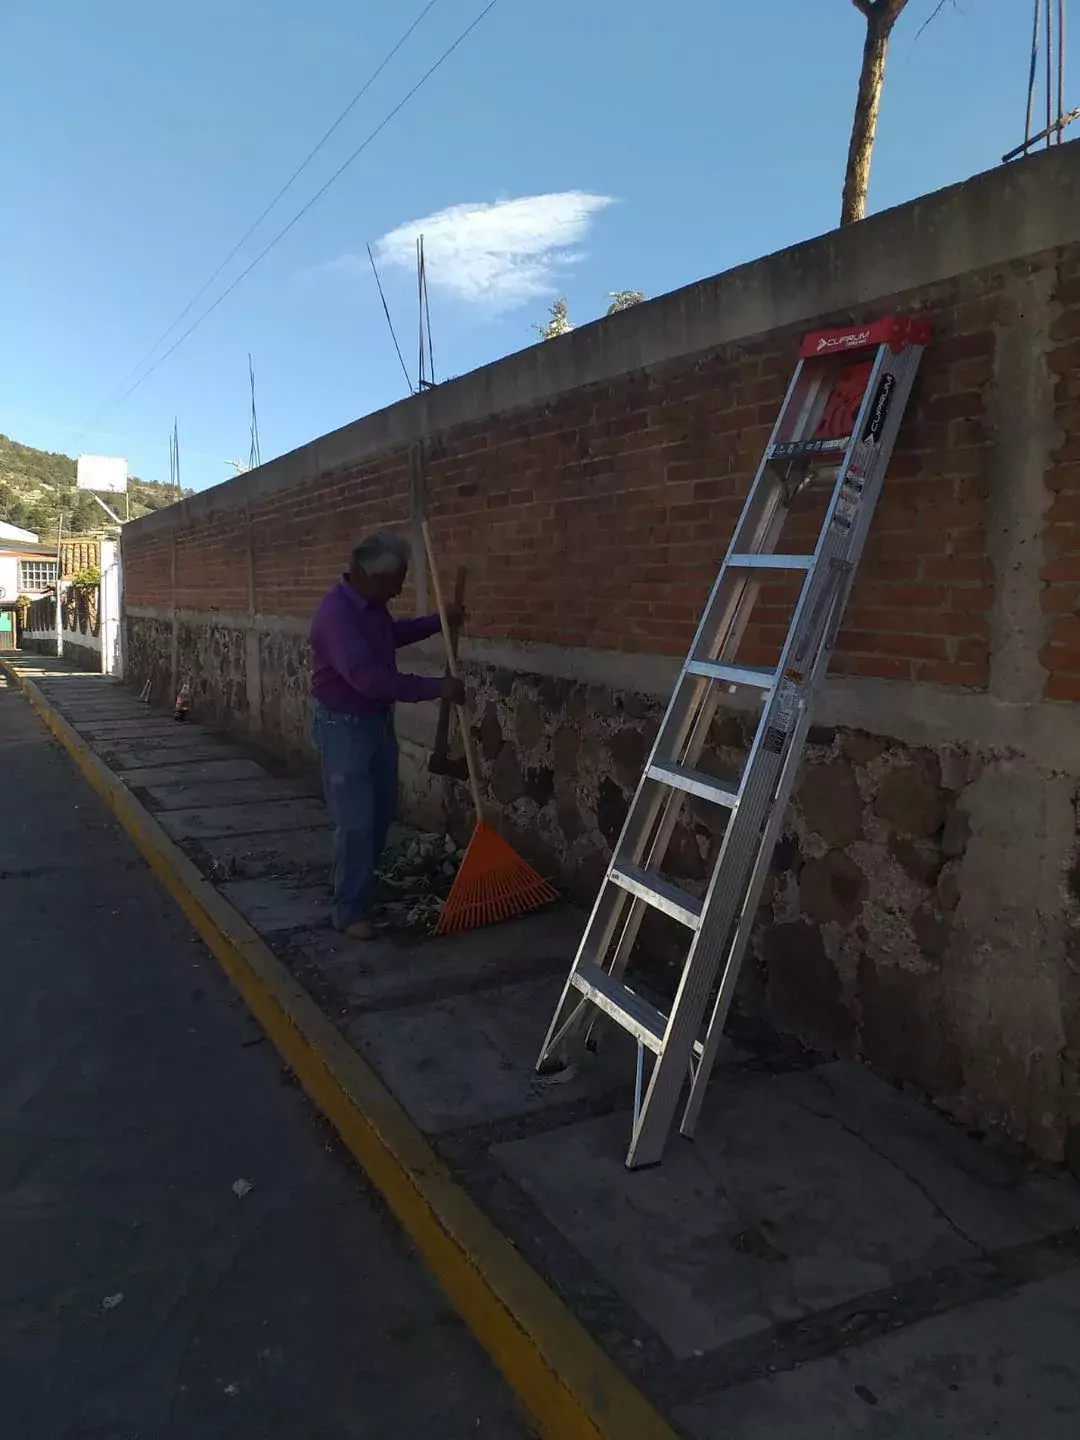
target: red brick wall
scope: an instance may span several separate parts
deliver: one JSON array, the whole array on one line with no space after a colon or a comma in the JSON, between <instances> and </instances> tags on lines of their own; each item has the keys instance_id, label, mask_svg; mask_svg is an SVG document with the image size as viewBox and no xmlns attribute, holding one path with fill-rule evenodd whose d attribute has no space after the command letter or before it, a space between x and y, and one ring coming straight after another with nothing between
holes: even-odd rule
<instances>
[{"instance_id":1,"label":"red brick wall","mask_svg":"<svg viewBox=\"0 0 1080 1440\"><path fill-rule=\"evenodd\" d=\"M149 606L169 606L172 602L171 575L171 554L172 542L169 534L159 530L148 535L138 536L129 531L123 535L124 591L126 603Z\"/></svg>"},{"instance_id":2,"label":"red brick wall","mask_svg":"<svg viewBox=\"0 0 1080 1440\"><path fill-rule=\"evenodd\" d=\"M475 629L493 637L635 651L684 652L782 399L794 362L795 336L763 342L738 361L717 358L628 378L599 392L572 395L536 416L451 439L444 456L431 464L433 507L446 561L468 560ZM928 354L916 402L894 457L834 665L852 673L978 686L987 683L987 613L992 600L985 536L985 488L989 441L981 418L992 367L994 307L1000 276L931 296L925 310L941 337ZM783 637L792 597L781 585L765 590L742 653L752 663L768 663ZM792 509L781 548L811 548L826 495L807 491Z\"/></svg>"},{"instance_id":3,"label":"red brick wall","mask_svg":"<svg viewBox=\"0 0 1080 1440\"><path fill-rule=\"evenodd\" d=\"M323 593L347 566L350 547L367 532L378 528L407 529L408 517L407 457L398 453L350 470L347 474L330 476L269 497L251 506L256 609L263 614L309 617Z\"/></svg>"},{"instance_id":4,"label":"red brick wall","mask_svg":"<svg viewBox=\"0 0 1080 1440\"><path fill-rule=\"evenodd\" d=\"M739 352L675 362L565 395L550 404L465 425L432 438L428 463L429 508L442 565L468 564L472 635L634 652L684 653L782 398L805 327L741 346ZM1080 379L1080 263L1074 250L949 281L855 317L866 321L895 307L924 314L936 332L883 491L834 661L835 671L981 688L988 684L988 615L993 599L992 567L987 557L986 505L992 441L988 419L1002 288L1020 270L1060 268L1054 282L1063 310L1051 333L1063 443L1046 484L1054 491L1046 528L1045 608L1054 614L1046 654L1048 698L1080 699ZM351 542L372 528L408 524L408 455L398 451L251 502L250 516L256 610L267 615L307 617L345 562ZM247 609L248 511L240 505L176 531L176 605L228 613ZM128 603L169 604L169 540L159 532L140 539L137 530L125 544ZM779 585L766 591L744 643L743 658L767 664L784 633L787 595ZM792 510L784 542L808 548L816 533L819 506L809 492Z\"/></svg>"}]
</instances>

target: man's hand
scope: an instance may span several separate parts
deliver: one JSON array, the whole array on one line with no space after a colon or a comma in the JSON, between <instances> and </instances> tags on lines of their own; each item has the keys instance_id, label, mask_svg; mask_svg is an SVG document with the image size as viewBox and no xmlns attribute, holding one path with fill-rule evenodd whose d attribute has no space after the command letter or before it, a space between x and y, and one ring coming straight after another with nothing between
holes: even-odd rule
<instances>
[{"instance_id":1,"label":"man's hand","mask_svg":"<svg viewBox=\"0 0 1080 1440\"><path fill-rule=\"evenodd\" d=\"M464 706L466 699L466 693L464 683L458 678L448 675L443 678L442 685L442 698L448 700L455 705Z\"/></svg>"},{"instance_id":2,"label":"man's hand","mask_svg":"<svg viewBox=\"0 0 1080 1440\"><path fill-rule=\"evenodd\" d=\"M449 627L453 631L461 628L468 621L468 613L464 606L456 603L451 603L446 606L446 616Z\"/></svg>"}]
</instances>

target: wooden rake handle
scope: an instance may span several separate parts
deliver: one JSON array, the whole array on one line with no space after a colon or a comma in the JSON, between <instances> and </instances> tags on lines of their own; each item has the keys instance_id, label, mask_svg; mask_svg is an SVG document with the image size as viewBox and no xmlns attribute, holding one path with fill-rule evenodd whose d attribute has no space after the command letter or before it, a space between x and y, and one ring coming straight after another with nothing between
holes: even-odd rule
<instances>
[{"instance_id":1,"label":"wooden rake handle","mask_svg":"<svg viewBox=\"0 0 1080 1440\"><path fill-rule=\"evenodd\" d=\"M450 720L453 707L449 699L444 697L440 701L434 747L429 763L429 773L464 780L468 777L464 760L451 760L449 756L449 742ZM457 571L454 595L454 603L460 610L464 608L465 598L466 570L464 566L460 566ZM456 658L459 626L451 626L452 651ZM445 670L445 676L451 676L448 665Z\"/></svg>"},{"instance_id":2,"label":"wooden rake handle","mask_svg":"<svg viewBox=\"0 0 1080 1440\"><path fill-rule=\"evenodd\" d=\"M447 667L454 678L460 678L453 638L451 632L427 519L423 517L421 525L428 565L431 577L446 653ZM476 812L478 824L483 822L483 809L479 781L479 773L473 739L465 713L459 708L459 724L468 771L470 788Z\"/></svg>"}]
</instances>

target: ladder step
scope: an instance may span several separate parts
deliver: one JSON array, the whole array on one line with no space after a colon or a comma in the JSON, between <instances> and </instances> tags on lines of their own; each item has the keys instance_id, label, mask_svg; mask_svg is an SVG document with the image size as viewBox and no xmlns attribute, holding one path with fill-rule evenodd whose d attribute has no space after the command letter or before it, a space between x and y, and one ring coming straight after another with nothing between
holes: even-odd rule
<instances>
[{"instance_id":1,"label":"ladder step","mask_svg":"<svg viewBox=\"0 0 1080 1440\"><path fill-rule=\"evenodd\" d=\"M697 930L701 920L702 903L670 882L657 875L630 864L612 865L609 875L610 881L653 907L667 914L692 930Z\"/></svg>"},{"instance_id":2,"label":"ladder step","mask_svg":"<svg viewBox=\"0 0 1080 1440\"><path fill-rule=\"evenodd\" d=\"M765 553L734 554L727 557L726 567L752 570L809 571L814 563L814 555L788 555Z\"/></svg>"},{"instance_id":3,"label":"ladder step","mask_svg":"<svg viewBox=\"0 0 1080 1440\"><path fill-rule=\"evenodd\" d=\"M661 1052L668 1017L602 968L590 962L584 962L571 974L571 984L596 1006L614 1019L635 1038L655 1053Z\"/></svg>"},{"instance_id":4,"label":"ladder step","mask_svg":"<svg viewBox=\"0 0 1080 1440\"><path fill-rule=\"evenodd\" d=\"M792 460L804 458L828 462L842 456L851 443L851 436L841 438L786 442L778 442L771 447L767 455L770 460Z\"/></svg>"},{"instance_id":5,"label":"ladder step","mask_svg":"<svg viewBox=\"0 0 1080 1440\"><path fill-rule=\"evenodd\" d=\"M708 775L686 767L672 764L654 763L648 767L647 773L650 778L730 809L735 807L738 797L737 790Z\"/></svg>"},{"instance_id":6,"label":"ladder step","mask_svg":"<svg viewBox=\"0 0 1080 1440\"><path fill-rule=\"evenodd\" d=\"M759 689L764 692L770 691L776 683L776 672L770 669L735 665L711 661L690 660L687 665L687 673L721 683Z\"/></svg>"}]
</instances>

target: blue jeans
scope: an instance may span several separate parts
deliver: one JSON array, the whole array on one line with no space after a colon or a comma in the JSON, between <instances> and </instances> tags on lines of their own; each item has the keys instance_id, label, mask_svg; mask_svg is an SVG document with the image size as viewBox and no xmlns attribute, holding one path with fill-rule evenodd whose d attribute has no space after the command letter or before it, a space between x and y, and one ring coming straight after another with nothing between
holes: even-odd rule
<instances>
[{"instance_id":1,"label":"blue jeans","mask_svg":"<svg viewBox=\"0 0 1080 1440\"><path fill-rule=\"evenodd\" d=\"M324 793L334 832L332 921L339 930L366 917L371 904L375 874L397 806L398 786L398 750L391 710L363 717L330 710L318 702L312 703L310 737L320 757Z\"/></svg>"}]
</instances>

